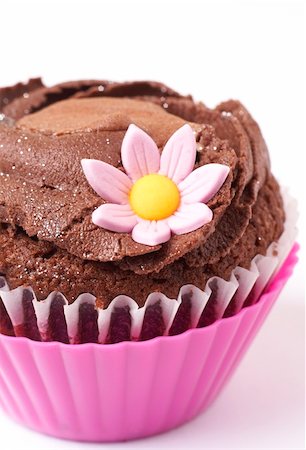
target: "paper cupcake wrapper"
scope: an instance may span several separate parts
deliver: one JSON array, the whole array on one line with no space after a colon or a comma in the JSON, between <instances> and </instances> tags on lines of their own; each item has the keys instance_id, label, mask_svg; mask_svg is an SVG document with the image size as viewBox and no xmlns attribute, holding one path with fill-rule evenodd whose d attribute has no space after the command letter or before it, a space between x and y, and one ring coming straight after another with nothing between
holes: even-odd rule
<instances>
[{"instance_id":1,"label":"paper cupcake wrapper","mask_svg":"<svg viewBox=\"0 0 306 450\"><path fill-rule=\"evenodd\" d=\"M295 246L267 289L256 304L204 328L193 329L176 336L159 337L142 342L122 342L115 345L86 344L82 345L66 345L59 342L37 342L33 340L0 335L0 405L11 417L35 430L61 438L86 441L117 441L138 438L166 431L188 421L204 409L213 401L229 378L256 334L291 273L297 259Z\"/></svg>"},{"instance_id":2,"label":"paper cupcake wrapper","mask_svg":"<svg viewBox=\"0 0 306 450\"><path fill-rule=\"evenodd\" d=\"M32 287L19 287L10 291L4 277L0 277L0 332L10 335L29 338L40 341L57 341L74 344L93 342L102 344L133 340L147 340L158 336L179 334L191 328L202 327L209 325L223 317L228 317L238 313L243 307L255 304L273 276L279 269L293 245L296 235L296 202L287 194L283 194L287 220L286 221L283 233L278 242L270 245L265 256L255 255L248 270L238 266L233 270L229 282L217 276L208 279L204 291L193 285L186 285L181 288L177 299L170 299L158 292L151 293L141 309L133 299L123 294L114 298L106 309L97 309L95 305L96 297L89 293L82 294L70 305L60 292L51 292L45 300L38 302Z\"/></svg>"}]
</instances>

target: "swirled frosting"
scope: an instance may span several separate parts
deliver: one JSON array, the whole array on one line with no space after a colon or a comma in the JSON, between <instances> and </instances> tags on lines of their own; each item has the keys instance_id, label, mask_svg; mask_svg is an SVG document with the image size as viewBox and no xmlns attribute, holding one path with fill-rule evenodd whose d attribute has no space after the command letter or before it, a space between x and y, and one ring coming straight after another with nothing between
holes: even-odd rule
<instances>
[{"instance_id":1,"label":"swirled frosting","mask_svg":"<svg viewBox=\"0 0 306 450\"><path fill-rule=\"evenodd\" d=\"M271 174L267 148L257 124L244 107L237 101L230 100L212 109L159 83L151 82L116 83L103 81L83 81L66 83L47 88L38 80L0 90L0 239L2 251L0 257L0 272L5 275L12 288L26 283L32 286L39 298L45 298L51 290L59 289L71 302L82 292L90 292L97 296L100 306L106 306L117 294L131 295L141 306L151 291L161 291L170 297L176 297L181 285L191 283L203 288L207 279L213 275L228 278L232 269L239 264L247 268L255 254L265 252L270 243L278 238L283 229L284 215L278 184ZM187 122L192 127L197 141L196 168L208 163L220 163L230 167L230 173L220 190L208 203L213 212L213 220L195 231L181 235L175 235L165 244L151 246L135 243L129 233L115 233L96 226L91 221L92 211L104 202L91 188L82 172L80 161L84 158L98 159L118 168L122 167L120 152L122 141L128 127L132 123L141 128L153 138L161 153L166 142L175 131Z\"/></svg>"}]
</instances>

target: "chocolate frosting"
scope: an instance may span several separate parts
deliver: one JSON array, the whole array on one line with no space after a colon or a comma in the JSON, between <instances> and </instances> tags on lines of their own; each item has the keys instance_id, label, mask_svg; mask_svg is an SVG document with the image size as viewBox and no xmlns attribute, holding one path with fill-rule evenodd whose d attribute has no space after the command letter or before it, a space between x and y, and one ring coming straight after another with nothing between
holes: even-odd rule
<instances>
[{"instance_id":1,"label":"chocolate frosting","mask_svg":"<svg viewBox=\"0 0 306 450\"><path fill-rule=\"evenodd\" d=\"M106 306L113 297L120 294L131 295L141 305L150 291L159 290L174 298L182 284L191 283L203 287L208 277L215 274L227 278L234 267L239 264L248 267L253 256L259 252L264 254L269 244L278 238L282 230L284 215L278 186L271 174L267 149L257 124L238 101L227 101L212 110L188 96L182 96L162 84L153 82L113 83L102 81L85 81L65 83L50 88L44 87L39 80L32 80L27 84L0 90L0 219L1 225L0 240L3 251L0 257L0 270L7 278L12 287L25 283L33 286L39 298L43 298L53 289L61 290L71 302L82 292L92 292L99 298L100 306ZM191 233L173 237L165 244L152 247L134 242L129 234L111 232L95 226L91 220L91 214L103 201L89 186L81 169L80 160L84 158L100 159L121 169L120 148L125 133L131 122L144 129L156 142L160 152L173 132L187 122L193 128L197 142L197 167L210 162L225 164L230 167L230 174L221 189L208 203L214 214L212 222Z\"/></svg>"}]
</instances>

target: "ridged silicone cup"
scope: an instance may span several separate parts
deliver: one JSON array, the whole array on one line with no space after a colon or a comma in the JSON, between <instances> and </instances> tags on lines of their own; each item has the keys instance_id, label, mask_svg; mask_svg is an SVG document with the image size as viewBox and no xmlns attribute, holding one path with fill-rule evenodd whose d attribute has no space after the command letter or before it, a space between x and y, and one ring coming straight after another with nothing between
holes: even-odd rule
<instances>
[{"instance_id":1,"label":"ridged silicone cup","mask_svg":"<svg viewBox=\"0 0 306 450\"><path fill-rule=\"evenodd\" d=\"M161 337L142 342L125 342L108 345L91 344L69 345L56 342L38 342L23 338L0 335L0 403L7 414L17 421L37 431L61 438L83 441L118 441L139 438L163 432L180 425L194 417L213 401L231 375L252 341L293 270L297 260L296 251L299 246L295 245L282 267L257 304L243 309L240 313L232 317L220 320L205 328L189 330L180 335Z\"/></svg>"}]
</instances>

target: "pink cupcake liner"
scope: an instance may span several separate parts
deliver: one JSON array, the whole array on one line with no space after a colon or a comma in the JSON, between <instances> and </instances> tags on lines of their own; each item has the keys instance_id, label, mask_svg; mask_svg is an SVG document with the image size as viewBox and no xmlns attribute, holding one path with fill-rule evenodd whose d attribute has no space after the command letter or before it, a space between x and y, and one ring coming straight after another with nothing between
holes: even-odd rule
<instances>
[{"instance_id":1,"label":"pink cupcake liner","mask_svg":"<svg viewBox=\"0 0 306 450\"><path fill-rule=\"evenodd\" d=\"M279 271L256 304L244 308L236 315L222 319L204 328L191 329L179 335L158 337L142 342L123 342L111 345L86 344L78 345L68 345L58 342L39 342L25 338L0 335L0 403L5 412L15 420L37 431L61 438L83 441L96 441L100 442L130 440L163 432L178 426L191 419L206 408L213 401L230 377L255 336L290 275L297 261L297 245L296 243Z\"/></svg>"}]
</instances>

